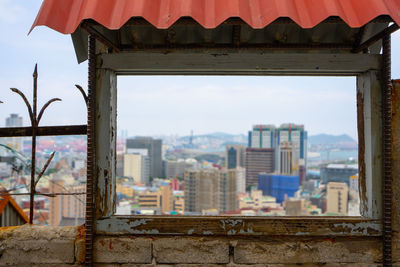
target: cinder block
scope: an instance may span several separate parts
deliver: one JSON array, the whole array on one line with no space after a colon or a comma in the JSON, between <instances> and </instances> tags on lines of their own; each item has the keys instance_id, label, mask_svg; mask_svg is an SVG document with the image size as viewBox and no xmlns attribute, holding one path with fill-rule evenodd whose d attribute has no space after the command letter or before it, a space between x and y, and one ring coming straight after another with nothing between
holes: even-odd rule
<instances>
[{"instance_id":1,"label":"cinder block","mask_svg":"<svg viewBox=\"0 0 400 267\"><path fill-rule=\"evenodd\" d=\"M261 263L276 264L324 263L361 263L363 264L379 262L381 259L381 243L377 240L346 240L338 241L333 239L331 240L312 241L314 240L296 241L291 240L285 241L283 240L279 241L277 240L265 242L259 242L239 241L234 248L234 262L240 264L257 264Z\"/></svg>"},{"instance_id":2,"label":"cinder block","mask_svg":"<svg viewBox=\"0 0 400 267\"><path fill-rule=\"evenodd\" d=\"M151 263L152 261L151 239L147 238L139 238L117 237L96 237L94 244L94 262L99 263Z\"/></svg>"},{"instance_id":3,"label":"cinder block","mask_svg":"<svg viewBox=\"0 0 400 267\"><path fill-rule=\"evenodd\" d=\"M40 265L43 264L70 264L74 263L74 240L72 239L67 240L63 239L57 240L58 239L48 240L15 240L11 238L0 242L0 246L2 253L0 260L0 265L7 266L17 265L18 266L26 266L36 264Z\"/></svg>"},{"instance_id":4,"label":"cinder block","mask_svg":"<svg viewBox=\"0 0 400 267\"><path fill-rule=\"evenodd\" d=\"M153 251L154 257L157 263L166 263L170 264L177 263L183 264L184 263L199 263L203 264L212 263L219 263L221 264L229 262L229 243L225 241L215 240L209 240L201 238L187 238L177 237L175 238L161 238L153 241Z\"/></svg>"}]
</instances>

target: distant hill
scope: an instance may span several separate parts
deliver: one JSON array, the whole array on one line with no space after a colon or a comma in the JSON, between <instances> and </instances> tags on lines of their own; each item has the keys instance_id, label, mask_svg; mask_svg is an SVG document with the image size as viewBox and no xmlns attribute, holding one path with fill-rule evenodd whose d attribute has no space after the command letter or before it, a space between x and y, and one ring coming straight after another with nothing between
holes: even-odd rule
<instances>
[{"instance_id":1,"label":"distant hill","mask_svg":"<svg viewBox=\"0 0 400 267\"><path fill-rule=\"evenodd\" d=\"M358 142L348 135L345 134L339 135L319 134L317 135L309 136L308 139L308 143L311 145L324 145L337 144L352 143L356 143Z\"/></svg>"}]
</instances>

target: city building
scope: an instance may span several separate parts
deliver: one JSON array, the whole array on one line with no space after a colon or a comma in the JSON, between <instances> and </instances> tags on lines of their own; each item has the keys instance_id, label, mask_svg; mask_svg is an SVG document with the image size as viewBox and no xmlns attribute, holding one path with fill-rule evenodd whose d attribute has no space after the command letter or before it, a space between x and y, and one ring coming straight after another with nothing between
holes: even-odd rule
<instances>
[{"instance_id":1,"label":"city building","mask_svg":"<svg viewBox=\"0 0 400 267\"><path fill-rule=\"evenodd\" d=\"M177 178L175 177L183 178L185 169L193 168L193 164L191 164L182 159L181 159L177 161L164 161L165 175L166 178Z\"/></svg>"},{"instance_id":2,"label":"city building","mask_svg":"<svg viewBox=\"0 0 400 267\"><path fill-rule=\"evenodd\" d=\"M275 168L274 169L275 163L275 150L272 148L246 148L246 189L250 186L256 186L258 181L258 173L273 173Z\"/></svg>"},{"instance_id":3,"label":"city building","mask_svg":"<svg viewBox=\"0 0 400 267\"><path fill-rule=\"evenodd\" d=\"M343 164L329 164L325 167L320 168L320 177L322 183L327 184L330 182L346 183L348 186L350 181L350 176L354 175L359 172L358 171L358 165L356 164L349 164L351 165Z\"/></svg>"},{"instance_id":4,"label":"city building","mask_svg":"<svg viewBox=\"0 0 400 267\"><path fill-rule=\"evenodd\" d=\"M238 205L237 204L237 171L234 169L226 169L228 170L219 171L219 186L218 190L219 204L218 210L222 213L229 211L236 210Z\"/></svg>"},{"instance_id":5,"label":"city building","mask_svg":"<svg viewBox=\"0 0 400 267\"><path fill-rule=\"evenodd\" d=\"M185 171L184 178L185 211L186 212L196 212L200 213L204 210L217 209L218 207L218 191L219 183L218 178L219 174L218 170L212 169L208 170L191 170Z\"/></svg>"},{"instance_id":6,"label":"city building","mask_svg":"<svg viewBox=\"0 0 400 267\"><path fill-rule=\"evenodd\" d=\"M292 198L288 198L285 202L285 207L286 215L289 216L302 216L307 215L306 213L305 204L305 200L303 199Z\"/></svg>"},{"instance_id":7,"label":"city building","mask_svg":"<svg viewBox=\"0 0 400 267\"><path fill-rule=\"evenodd\" d=\"M295 175L284 175L276 174L260 173L258 176L258 189L263 191L263 195L267 195L275 197L278 203L282 203L286 198L290 197L294 197L295 193L299 190L299 176Z\"/></svg>"},{"instance_id":8,"label":"city building","mask_svg":"<svg viewBox=\"0 0 400 267\"><path fill-rule=\"evenodd\" d=\"M174 191L174 195L173 210L177 212L179 214L184 214L185 208L184 192L182 191Z\"/></svg>"},{"instance_id":9,"label":"city building","mask_svg":"<svg viewBox=\"0 0 400 267\"><path fill-rule=\"evenodd\" d=\"M308 137L307 132L304 128L304 125L298 125L291 123L285 123L287 124L283 124L278 128L276 130L276 139L277 144L281 144L283 142L291 142L294 150L298 150L294 153L299 153L299 159L303 159L307 162L307 141Z\"/></svg>"},{"instance_id":10,"label":"city building","mask_svg":"<svg viewBox=\"0 0 400 267\"><path fill-rule=\"evenodd\" d=\"M251 209L255 210L269 208L276 208L280 207L280 204L276 202L276 198L271 196L263 195L263 192L260 190L251 189L250 195L247 193L239 197L239 208L240 210L247 209Z\"/></svg>"},{"instance_id":11,"label":"city building","mask_svg":"<svg viewBox=\"0 0 400 267\"><path fill-rule=\"evenodd\" d=\"M126 144L126 153L137 153L137 149L146 149L148 154L150 167L150 171L149 176L152 178L158 177L162 177L162 139L154 139L150 137L137 137L133 139L127 139Z\"/></svg>"},{"instance_id":12,"label":"city building","mask_svg":"<svg viewBox=\"0 0 400 267\"><path fill-rule=\"evenodd\" d=\"M278 149L278 167L279 165L278 172L281 174L287 175L291 175L295 173L297 173L298 169L299 155L296 150L293 143L288 141L284 141L279 144Z\"/></svg>"},{"instance_id":13,"label":"city building","mask_svg":"<svg viewBox=\"0 0 400 267\"><path fill-rule=\"evenodd\" d=\"M234 171L236 176L236 187L237 193L245 193L246 191L246 169L244 168L240 168L240 167L233 170L227 170L230 171Z\"/></svg>"},{"instance_id":14,"label":"city building","mask_svg":"<svg viewBox=\"0 0 400 267\"><path fill-rule=\"evenodd\" d=\"M347 215L348 198L349 192L347 183L329 182L327 185L327 208L326 212L329 213L333 213L341 215Z\"/></svg>"},{"instance_id":15,"label":"city building","mask_svg":"<svg viewBox=\"0 0 400 267\"><path fill-rule=\"evenodd\" d=\"M158 191L148 191L142 192L138 194L138 204L141 210L154 210L156 214L160 213L165 214L173 210L173 192L169 186L160 186Z\"/></svg>"},{"instance_id":16,"label":"city building","mask_svg":"<svg viewBox=\"0 0 400 267\"><path fill-rule=\"evenodd\" d=\"M248 147L251 148L275 148L276 146L275 131L275 126L273 125L255 125L252 127L252 131L249 131L249 140Z\"/></svg>"},{"instance_id":17,"label":"city building","mask_svg":"<svg viewBox=\"0 0 400 267\"><path fill-rule=\"evenodd\" d=\"M249 133L249 137L248 148L272 148L276 150L275 159L274 172L280 172L280 153L279 149L282 145L282 149L289 146L292 153L292 157L291 161L293 164L293 168L297 171L293 174L297 174L299 167L299 160L303 159L305 164L307 160L307 131L304 130L304 125L299 125L291 123L286 123L277 128L273 125L254 125Z\"/></svg>"},{"instance_id":18,"label":"city building","mask_svg":"<svg viewBox=\"0 0 400 267\"><path fill-rule=\"evenodd\" d=\"M49 200L49 226L58 226L63 218L73 218L77 221L85 217L85 195L84 194L80 195L60 195ZM52 176L55 178L50 181L49 186L49 193L79 193L86 192L86 184L70 184L66 183L63 179L60 179L56 176Z\"/></svg>"},{"instance_id":19,"label":"city building","mask_svg":"<svg viewBox=\"0 0 400 267\"><path fill-rule=\"evenodd\" d=\"M359 186L359 178L358 173L350 177L349 193L348 210L348 216L361 216L360 209L360 205Z\"/></svg>"},{"instance_id":20,"label":"city building","mask_svg":"<svg viewBox=\"0 0 400 267\"><path fill-rule=\"evenodd\" d=\"M243 170L229 169L205 169L203 170L189 170L185 171L184 180L185 212L193 212L197 213L210 212L214 212L215 209L218 212L224 212L237 209L237 176L243 174Z\"/></svg>"},{"instance_id":21,"label":"city building","mask_svg":"<svg viewBox=\"0 0 400 267\"><path fill-rule=\"evenodd\" d=\"M135 153L130 154L125 154L124 157L124 165L123 163L124 171L124 176L131 177L133 178L136 183L147 184L149 183L150 171L150 163L149 158L145 155L148 153L141 153L143 154L137 153Z\"/></svg>"},{"instance_id":22,"label":"city building","mask_svg":"<svg viewBox=\"0 0 400 267\"><path fill-rule=\"evenodd\" d=\"M23 152L23 142L24 138L22 137L10 137L6 138L0 138L0 142L5 145L6 145L19 152ZM17 114L10 114L10 116L6 118L5 125L7 127L22 127L23 125L23 118ZM1 157L3 155L1 154L0 154Z\"/></svg>"},{"instance_id":23,"label":"city building","mask_svg":"<svg viewBox=\"0 0 400 267\"><path fill-rule=\"evenodd\" d=\"M226 153L225 157L226 161L225 164L227 169L234 169L240 167L245 167L245 163L246 147L241 145L229 145L227 146L226 147Z\"/></svg>"}]
</instances>

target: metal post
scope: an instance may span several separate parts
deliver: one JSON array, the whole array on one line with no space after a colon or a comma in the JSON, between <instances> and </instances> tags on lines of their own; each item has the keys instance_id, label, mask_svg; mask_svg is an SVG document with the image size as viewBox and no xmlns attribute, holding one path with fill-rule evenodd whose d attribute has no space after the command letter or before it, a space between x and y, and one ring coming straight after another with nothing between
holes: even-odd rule
<instances>
[{"instance_id":1,"label":"metal post","mask_svg":"<svg viewBox=\"0 0 400 267\"><path fill-rule=\"evenodd\" d=\"M382 99L383 143L383 221L383 266L392 266L392 125L391 127L392 119L392 96L391 69L391 37L390 33L383 36L383 92Z\"/></svg>"},{"instance_id":2,"label":"metal post","mask_svg":"<svg viewBox=\"0 0 400 267\"><path fill-rule=\"evenodd\" d=\"M37 119L37 79L38 75L37 70L37 66L36 64L35 69L33 75L33 118L31 123L32 125L32 147L31 166L31 172L30 193L30 210L29 223L33 225L34 207L35 183L36 158L36 141Z\"/></svg>"},{"instance_id":3,"label":"metal post","mask_svg":"<svg viewBox=\"0 0 400 267\"><path fill-rule=\"evenodd\" d=\"M94 228L94 176L95 154L95 130L96 94L96 41L93 35L89 35L88 40L88 104L88 112L87 145L87 184L86 207L86 220L85 224L86 228L85 245L86 243L85 254L85 266L93 266L93 250Z\"/></svg>"}]
</instances>

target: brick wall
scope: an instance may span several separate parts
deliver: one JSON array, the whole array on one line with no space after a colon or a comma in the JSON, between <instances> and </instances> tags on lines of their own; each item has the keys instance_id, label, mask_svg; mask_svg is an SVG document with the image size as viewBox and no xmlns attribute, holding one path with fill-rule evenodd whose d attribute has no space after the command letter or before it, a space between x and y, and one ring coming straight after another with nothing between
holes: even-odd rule
<instances>
[{"instance_id":1,"label":"brick wall","mask_svg":"<svg viewBox=\"0 0 400 267\"><path fill-rule=\"evenodd\" d=\"M377 238L285 238L281 237L249 238L233 238L215 237L211 238L193 237L140 237L126 236L120 237L102 236L96 238L95 243L94 258L97 266L164 266L269 266L380 266L381 256L381 241ZM1 228L0 233L0 266L79 266L83 265L84 255L83 227L45 227L24 225L19 227ZM400 249L398 247L394 252L395 260L399 261ZM400 261L396 264L400 267Z\"/></svg>"}]
</instances>

